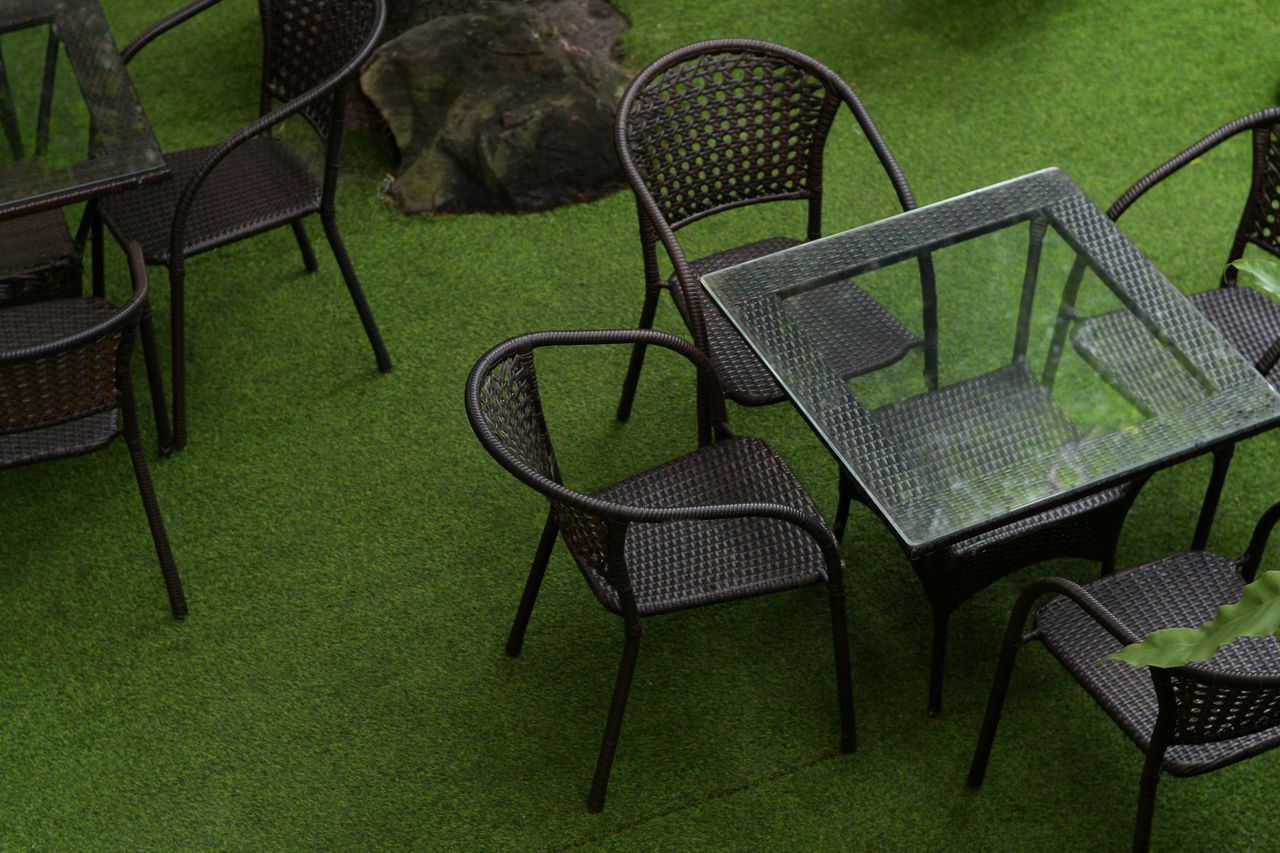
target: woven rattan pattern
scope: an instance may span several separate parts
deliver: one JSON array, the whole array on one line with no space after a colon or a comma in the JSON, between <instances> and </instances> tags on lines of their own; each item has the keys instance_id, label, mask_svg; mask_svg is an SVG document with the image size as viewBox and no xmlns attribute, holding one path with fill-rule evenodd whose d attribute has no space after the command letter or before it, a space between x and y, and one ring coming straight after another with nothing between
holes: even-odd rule
<instances>
[{"instance_id":1,"label":"woven rattan pattern","mask_svg":"<svg viewBox=\"0 0 1280 853\"><path fill-rule=\"evenodd\" d=\"M0 433L40 428L112 409L117 405L116 354L121 335L117 333L96 340L84 346L64 350L42 358L0 364ZM16 306L0 311L0 340L10 350L58 339L83 331L111 316L116 308L103 300L85 298L61 300Z\"/></svg>"},{"instance_id":2,"label":"woven rattan pattern","mask_svg":"<svg viewBox=\"0 0 1280 853\"><path fill-rule=\"evenodd\" d=\"M1175 775L1190 775L1214 769L1280 743L1280 730L1256 731L1280 724L1280 641L1270 636L1240 639L1219 651L1212 661L1173 671L1178 704L1174 743L1165 754L1166 769ZM1208 552L1189 552L1158 560L1090 583L1087 590L1137 637L1167 627L1197 627L1212 618L1220 605L1239 600L1244 585L1235 563ZM1157 696L1149 672L1118 661L1097 662L1122 644L1080 608L1064 598L1054 598L1043 606L1036 617L1036 635L1143 750L1150 745L1158 710ZM1214 675L1274 676L1252 687L1214 687ZM1194 742L1207 738L1226 739L1202 743Z\"/></svg>"},{"instance_id":3,"label":"woven rattan pattern","mask_svg":"<svg viewBox=\"0 0 1280 853\"><path fill-rule=\"evenodd\" d=\"M811 161L820 150L838 100L808 70L773 55L737 51L702 54L667 68L636 93L628 118L627 135L633 159L664 216L674 229L715 209L761 200L806 197Z\"/></svg>"},{"instance_id":4,"label":"woven rattan pattern","mask_svg":"<svg viewBox=\"0 0 1280 853\"><path fill-rule=\"evenodd\" d=\"M640 615L654 614L804 586L826 581L821 550L804 531L783 520L750 517L707 521L694 520L630 525L625 547L632 588ZM794 506L815 517L820 513L781 456L759 439L741 437L723 440L593 494L599 499L625 505L662 507L763 502ZM619 607L613 587L587 576L604 606L618 613Z\"/></svg>"},{"instance_id":5,"label":"woven rattan pattern","mask_svg":"<svg viewBox=\"0 0 1280 853\"><path fill-rule=\"evenodd\" d=\"M1250 363L1258 364L1268 349L1280 339L1280 305L1264 294L1249 287L1222 287L1191 294L1189 298L1192 304L1209 318ZM1273 385L1280 385L1280 368L1273 364L1265 375Z\"/></svg>"},{"instance_id":6,"label":"woven rattan pattern","mask_svg":"<svg viewBox=\"0 0 1280 853\"><path fill-rule=\"evenodd\" d=\"M1241 259L1249 242L1280 256L1280 238L1275 227L1279 203L1280 150L1277 146L1277 129L1280 125L1280 109L1271 108L1236 119L1209 134L1133 183L1109 208L1106 215L1116 220L1152 187L1208 153L1211 149L1247 130L1252 130L1251 185L1227 260ZM1275 384L1280 375L1275 368L1280 355L1280 306L1258 293L1236 288L1237 270L1227 265L1221 281L1222 287L1193 294L1189 299L1247 359ZM1089 326L1109 326L1118 322L1112 314L1083 321L1073 337L1076 347L1143 411L1175 410L1199 392L1165 365L1136 364L1130 353L1118 345L1108 329L1091 330ZM1233 450L1228 446L1215 451L1214 467L1192 543L1193 550L1205 547Z\"/></svg>"},{"instance_id":7,"label":"woven rattan pattern","mask_svg":"<svg viewBox=\"0 0 1280 853\"><path fill-rule=\"evenodd\" d=\"M1024 567L1049 560L1072 557L1108 564L1114 559L1115 542L1128 510L1142 483L1134 483L1112 488L961 541L941 551L917 557L913 563L924 584L926 596L936 612L952 611L1000 578Z\"/></svg>"},{"instance_id":8,"label":"woven rattan pattern","mask_svg":"<svg viewBox=\"0 0 1280 853\"><path fill-rule=\"evenodd\" d=\"M324 81L359 54L366 45L377 19L377 7L372 0L272 0L261 4L265 51L263 86L275 99L284 102L301 96ZM322 98L303 107L302 113L322 137L327 138L333 115L331 102Z\"/></svg>"},{"instance_id":9,"label":"woven rattan pattern","mask_svg":"<svg viewBox=\"0 0 1280 853\"><path fill-rule=\"evenodd\" d=\"M1240 234L1253 243L1280 257L1280 224L1276 224L1280 216L1280 138L1276 135L1280 123L1258 126L1253 129L1254 147L1253 185L1239 228Z\"/></svg>"},{"instance_id":10,"label":"woven rattan pattern","mask_svg":"<svg viewBox=\"0 0 1280 853\"><path fill-rule=\"evenodd\" d=\"M1168 458L1172 449L1182 453L1274 411L1275 403L1198 311L1185 301L1151 263L1059 170L1047 170L809 243L705 278L717 301L727 306L812 423L912 547L927 548L969 528L1055 495L1074 483L1078 489ZM1145 420L1129 429L1083 435L1043 420L1044 431L1021 429L1031 451L1009 459L974 462L953 453L938 454L929 448L930 433L972 419L986 432L1011 421L988 394L1017 400L1021 411L1049 413L1055 404L1031 379L1017 386L994 374L976 381L974 392L956 405L941 405L963 388L938 390L938 403L911 402L915 410L898 418L892 409L868 411L826 362L829 356L812 344L789 307L801 294L846 276L856 277L891 260L907 260L997 228L1024 223L1032 213L1045 217L1056 231L1087 250L1090 260L1136 305L1164 339L1175 343L1207 392L1198 405L1175 408L1170 417ZM1125 350L1151 349L1155 335L1141 323L1121 328ZM981 433L964 438L982 452ZM961 480L965 488L957 492L950 487Z\"/></svg>"},{"instance_id":11,"label":"woven rattan pattern","mask_svg":"<svg viewBox=\"0 0 1280 853\"><path fill-rule=\"evenodd\" d=\"M826 581L821 551L804 531L787 522L765 517L632 523L627 534L625 552L628 579L613 576L608 562L608 533L602 517L581 507L553 500L554 515L566 544L601 603L614 612L621 612L615 583L628 582L640 615L649 615ZM817 518L821 514L785 462L771 447L755 438L733 437L710 445L594 493L591 497L613 507L662 508L765 502L793 506ZM555 482L562 483L541 407L532 352L516 352L492 365L480 385L477 402L486 425L513 461Z\"/></svg>"}]
</instances>

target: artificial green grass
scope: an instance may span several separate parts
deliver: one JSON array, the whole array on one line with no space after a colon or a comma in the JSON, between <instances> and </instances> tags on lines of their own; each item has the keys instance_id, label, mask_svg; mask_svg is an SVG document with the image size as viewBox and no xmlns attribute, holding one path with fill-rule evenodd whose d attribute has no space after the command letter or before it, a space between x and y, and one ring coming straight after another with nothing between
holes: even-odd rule
<instances>
[{"instance_id":1,"label":"artificial green grass","mask_svg":"<svg viewBox=\"0 0 1280 853\"><path fill-rule=\"evenodd\" d=\"M546 509L491 460L471 435L460 402L467 369L489 345L527 329L633 326L641 299L641 264L629 194L537 215L403 218L377 198L377 185L394 164L386 141L349 135L339 222L397 367L380 376L316 222L320 272L305 274L287 229L193 259L188 266L191 446L168 461L150 460L192 611L184 623L171 620L124 448L4 473L5 531L0 550L0 849L660 849L700 847L910 850L1124 849L1131 835L1141 756L1038 647L1021 655L985 787L971 792L963 783L1009 605L1023 582L1043 572L1088 579L1096 568L1070 560L1028 570L994 585L954 615L942 717L925 717L929 613L911 569L882 525L856 509L845 543L860 750L839 756L825 597L814 589L650 620L604 813L589 816L583 806L621 646L620 625L593 602L563 549L556 550L520 659L501 651ZM700 38L736 35L773 39L814 55L855 84L923 203L1056 164L1104 206L1147 169L1227 120L1273 103L1280 10L1273 0L1158 3L821 2L764 5L650 0L618 3L634 22L623 42L633 71L666 50ZM630 423L613 420L625 351L558 353L543 372L570 482L589 488L686 450L694 443L690 377L677 360L650 357ZM255 4L229 0L144 51L130 68L163 147L215 141L254 114ZM1243 141L1190 167L1125 215L1124 226L1182 288L1211 286L1237 219L1245 169ZM1271 754L1201 778L1162 783L1153 834L1158 850L1275 849L1280 830L1267 805L1280 757ZM1120 547L1121 563L1136 563L1187 546L1209 467L1203 458L1153 477L1131 513ZM1276 497L1277 436L1266 434L1239 447L1210 545L1229 554L1241 549L1258 513ZM828 231L892 212L894 202L845 121L828 157ZM731 411L738 431L762 436L781 449L824 508L835 507L835 465L790 406ZM693 253L740 241L764 218L798 231L800 220L759 210L688 235ZM108 0L107 14L122 43L161 13L142 0ZM153 270L156 312L167 351L165 271ZM657 325L679 331L676 311L664 303ZM123 261L112 252L113 288L123 288Z\"/></svg>"}]
</instances>

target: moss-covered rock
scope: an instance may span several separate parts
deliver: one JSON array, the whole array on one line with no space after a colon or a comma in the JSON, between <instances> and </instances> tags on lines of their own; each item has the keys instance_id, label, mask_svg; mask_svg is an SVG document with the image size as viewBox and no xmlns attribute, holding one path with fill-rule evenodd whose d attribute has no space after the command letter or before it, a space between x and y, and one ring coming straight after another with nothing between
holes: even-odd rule
<instances>
[{"instance_id":1,"label":"moss-covered rock","mask_svg":"<svg viewBox=\"0 0 1280 853\"><path fill-rule=\"evenodd\" d=\"M386 119L401 154L400 168L387 193L406 213L537 210L595 198L624 185L613 142L613 117L629 75L605 59L567 44L536 8L527 4L481 0L467 12L441 14L411 28L379 47L360 76L362 88Z\"/></svg>"}]
</instances>

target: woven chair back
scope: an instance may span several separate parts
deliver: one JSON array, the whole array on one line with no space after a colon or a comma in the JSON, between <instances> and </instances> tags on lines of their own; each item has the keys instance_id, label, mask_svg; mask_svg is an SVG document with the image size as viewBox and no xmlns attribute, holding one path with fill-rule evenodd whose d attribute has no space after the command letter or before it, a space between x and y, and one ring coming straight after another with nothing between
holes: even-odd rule
<instances>
[{"instance_id":1,"label":"woven chair back","mask_svg":"<svg viewBox=\"0 0 1280 853\"><path fill-rule=\"evenodd\" d=\"M385 17L384 0L260 0L264 50L262 112L271 110L273 100L287 102L304 94L339 72L346 70L338 82L344 83L355 75L374 46L371 39ZM327 139L334 119L336 97L345 104L346 91L338 84L332 97L321 97L303 107L301 112L322 138Z\"/></svg>"},{"instance_id":2,"label":"woven chair back","mask_svg":"<svg viewBox=\"0 0 1280 853\"><path fill-rule=\"evenodd\" d=\"M642 73L625 96L619 113L619 154L635 168L672 230L717 211L764 201L807 198L821 193L823 149L838 105L840 81L824 67L800 54L762 43L758 46L727 46L722 50L677 51Z\"/></svg>"}]
</instances>

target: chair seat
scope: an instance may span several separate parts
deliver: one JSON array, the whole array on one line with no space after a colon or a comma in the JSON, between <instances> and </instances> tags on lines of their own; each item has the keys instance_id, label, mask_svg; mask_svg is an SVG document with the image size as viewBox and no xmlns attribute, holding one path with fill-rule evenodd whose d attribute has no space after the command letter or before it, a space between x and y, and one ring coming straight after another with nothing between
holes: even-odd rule
<instances>
[{"instance_id":1,"label":"chair seat","mask_svg":"<svg viewBox=\"0 0 1280 853\"><path fill-rule=\"evenodd\" d=\"M302 218L319 210L321 185L297 153L279 140L260 136L244 142L218 164L199 189L187 223L184 240L184 254L188 256L222 246ZM172 178L101 199L99 208L110 229L121 242L136 240L141 244L147 264L168 265L170 261L170 234L179 194L184 189L213 148L203 147L165 154Z\"/></svg>"},{"instance_id":2,"label":"chair seat","mask_svg":"<svg viewBox=\"0 0 1280 853\"><path fill-rule=\"evenodd\" d=\"M641 615L669 612L700 605L800 587L826 581L823 554L808 534L790 523L768 518L753 518L630 524L625 545L637 607ZM819 517L818 510L782 457L765 443L753 438L737 437L720 441L596 492L592 497L642 507L704 506L721 503L762 502L782 504ZM614 613L620 610L612 587L590 569L583 572L601 602Z\"/></svg>"},{"instance_id":3,"label":"chair seat","mask_svg":"<svg viewBox=\"0 0 1280 853\"><path fill-rule=\"evenodd\" d=\"M1245 584L1232 561L1208 552L1185 552L1093 581L1085 588L1137 636L1168 627L1198 627L1213 618L1219 605L1238 601ZM1138 670L1122 661L1098 661L1120 648L1121 644L1076 605L1061 596L1046 603L1037 614L1035 626L1041 640L1140 748L1147 750L1159 707L1152 681L1145 667ZM1213 770L1280 744L1280 729L1274 729L1216 743L1174 745L1165 753L1165 769L1174 775L1189 776ZM1243 637L1220 649L1211 661L1198 665L1217 671L1257 675L1280 674L1280 643L1274 635L1262 637Z\"/></svg>"},{"instance_id":4,"label":"chair seat","mask_svg":"<svg viewBox=\"0 0 1280 853\"><path fill-rule=\"evenodd\" d=\"M0 305L10 305L28 301L78 295L79 279L71 275L75 246L61 208L0 220Z\"/></svg>"},{"instance_id":5,"label":"chair seat","mask_svg":"<svg viewBox=\"0 0 1280 853\"><path fill-rule=\"evenodd\" d=\"M838 375L848 378L882 368L901 359L907 351L923 344L901 322L852 281L843 281L791 298L788 304L798 315L811 338ZM743 404L775 403L786 398L786 394L737 330L701 288L696 296L702 301L702 314L706 321L709 355L715 364L727 396ZM770 254L800 244L796 239L773 237L692 261L689 265L696 278L726 267ZM688 318L685 296L673 277L666 283L682 315Z\"/></svg>"},{"instance_id":6,"label":"chair seat","mask_svg":"<svg viewBox=\"0 0 1280 853\"><path fill-rule=\"evenodd\" d=\"M1189 299L1240 351L1251 362L1256 363L1270 345L1280 337L1280 305L1263 293L1248 286L1233 286L1217 288L1189 295ZM1267 377L1273 384L1280 385L1280 365L1271 370Z\"/></svg>"}]
</instances>

